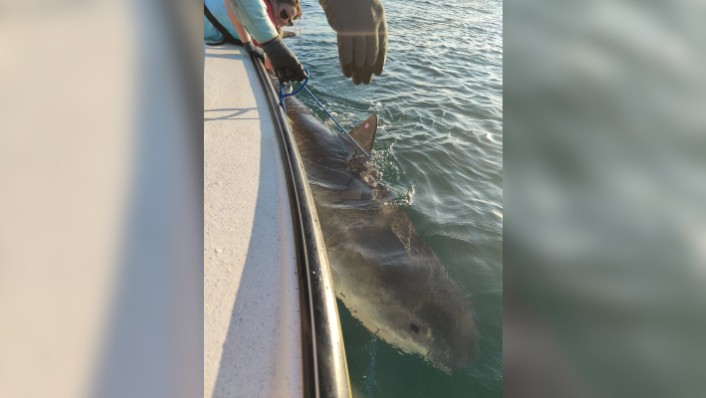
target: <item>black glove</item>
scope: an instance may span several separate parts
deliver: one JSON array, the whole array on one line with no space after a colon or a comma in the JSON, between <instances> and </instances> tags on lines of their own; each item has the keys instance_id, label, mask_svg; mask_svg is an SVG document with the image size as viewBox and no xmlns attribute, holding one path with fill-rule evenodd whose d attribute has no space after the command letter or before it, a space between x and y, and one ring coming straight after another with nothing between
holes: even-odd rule
<instances>
[{"instance_id":1,"label":"black glove","mask_svg":"<svg viewBox=\"0 0 706 398\"><path fill-rule=\"evenodd\" d=\"M259 59L263 62L265 61L265 55L264 51L260 48L256 46L251 42L247 42L243 44L246 52L250 55L255 57Z\"/></svg>"},{"instance_id":2,"label":"black glove","mask_svg":"<svg viewBox=\"0 0 706 398\"><path fill-rule=\"evenodd\" d=\"M343 73L346 77L352 77L355 84L370 82L373 72L378 76L382 73L386 55L387 45L387 39L386 20L383 6L379 0L319 0L326 15L329 24L338 34L338 45L340 62Z\"/></svg>"},{"instance_id":3,"label":"black glove","mask_svg":"<svg viewBox=\"0 0 706 398\"><path fill-rule=\"evenodd\" d=\"M306 73L297 58L291 50L289 50L280 37L278 37L263 45L262 48L269 58L277 76L281 82L296 81L300 81L307 77Z\"/></svg>"}]
</instances>

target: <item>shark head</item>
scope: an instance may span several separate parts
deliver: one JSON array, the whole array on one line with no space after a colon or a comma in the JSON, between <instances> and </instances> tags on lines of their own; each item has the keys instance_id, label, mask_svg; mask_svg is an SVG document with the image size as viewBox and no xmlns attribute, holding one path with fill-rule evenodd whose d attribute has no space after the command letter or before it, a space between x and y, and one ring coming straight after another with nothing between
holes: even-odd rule
<instances>
[{"instance_id":1,"label":"shark head","mask_svg":"<svg viewBox=\"0 0 706 398\"><path fill-rule=\"evenodd\" d=\"M425 356L436 366L446 371L458 371L470 364L477 354L478 338L478 333L465 297L457 296L443 301L428 299L421 303L421 307L417 308L408 326L409 333L420 340L427 349Z\"/></svg>"},{"instance_id":2,"label":"shark head","mask_svg":"<svg viewBox=\"0 0 706 398\"><path fill-rule=\"evenodd\" d=\"M477 356L479 336L470 302L465 294L461 290L448 276L435 259L428 259L433 263L421 266L419 264L412 266L417 269L413 278L408 271L404 278L398 275L395 281L385 280L382 284L386 291L383 298L375 305L384 309L377 317L375 327L380 337L407 352L421 355L436 367L448 373L460 371L468 366Z\"/></svg>"}]
</instances>

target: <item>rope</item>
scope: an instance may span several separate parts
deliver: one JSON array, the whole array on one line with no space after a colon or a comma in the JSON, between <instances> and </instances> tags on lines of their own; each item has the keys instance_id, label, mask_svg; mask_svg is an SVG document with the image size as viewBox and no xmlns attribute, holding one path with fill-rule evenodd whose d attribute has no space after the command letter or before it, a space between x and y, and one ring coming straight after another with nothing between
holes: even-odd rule
<instances>
[{"instance_id":1,"label":"rope","mask_svg":"<svg viewBox=\"0 0 706 398\"><path fill-rule=\"evenodd\" d=\"M305 88L305 87L308 82L308 71L305 67L305 69L307 76L301 83L300 81L300 86L296 89L289 93L285 93L284 90L285 84L280 82L279 87L279 99L280 105L286 113L286 108L284 98L298 94L301 90Z\"/></svg>"},{"instance_id":2,"label":"rope","mask_svg":"<svg viewBox=\"0 0 706 398\"><path fill-rule=\"evenodd\" d=\"M322 110L335 124L348 140L354 144L361 153L365 155L366 159L371 157L350 134L341 125L312 92L306 86L309 76L309 71L305 68L307 75L307 77L301 82L299 87L295 89L290 93L285 93L284 90L285 85L280 82L279 89L279 95L280 105L286 113L284 98L295 95L303 90L306 91Z\"/></svg>"}]
</instances>

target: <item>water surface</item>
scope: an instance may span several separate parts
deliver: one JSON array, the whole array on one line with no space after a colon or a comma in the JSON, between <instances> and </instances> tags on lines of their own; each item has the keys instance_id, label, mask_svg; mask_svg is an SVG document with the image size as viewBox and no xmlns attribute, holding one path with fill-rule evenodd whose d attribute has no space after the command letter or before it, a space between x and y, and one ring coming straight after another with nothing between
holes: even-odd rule
<instances>
[{"instance_id":1,"label":"water surface","mask_svg":"<svg viewBox=\"0 0 706 398\"><path fill-rule=\"evenodd\" d=\"M311 73L310 88L328 107L343 126L351 127L374 111L381 117L372 160L411 219L418 232L436 253L451 276L467 294L473 304L481 336L479 357L472 366L460 373L449 375L433 367L419 356L406 354L376 338L353 317L344 306L339 305L352 386L356 397L500 397L502 393L502 2L453 0L444 2L388 0L384 2L388 21L389 37L388 57L383 75L374 77L370 85L355 86L341 75L335 38L317 2L308 0L303 3L304 18L292 29L300 36L286 40ZM299 98L316 110L316 105L303 94Z\"/></svg>"}]
</instances>

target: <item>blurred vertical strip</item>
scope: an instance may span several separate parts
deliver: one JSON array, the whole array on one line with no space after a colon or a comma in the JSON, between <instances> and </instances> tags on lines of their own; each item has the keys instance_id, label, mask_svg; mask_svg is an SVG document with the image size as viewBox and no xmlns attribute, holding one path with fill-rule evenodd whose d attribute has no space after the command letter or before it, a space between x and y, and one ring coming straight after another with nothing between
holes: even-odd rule
<instances>
[{"instance_id":1,"label":"blurred vertical strip","mask_svg":"<svg viewBox=\"0 0 706 398\"><path fill-rule=\"evenodd\" d=\"M202 394L203 374L203 169L202 8L198 2L157 0L153 1L135 1L139 55L138 59L137 136L137 152L122 259L109 320L107 337L93 395L99 397L193 397Z\"/></svg>"},{"instance_id":2,"label":"blurred vertical strip","mask_svg":"<svg viewBox=\"0 0 706 398\"><path fill-rule=\"evenodd\" d=\"M706 397L706 174L706 2L679 0L670 2L513 0L505 2L504 73L505 232L504 333L505 397Z\"/></svg>"},{"instance_id":3,"label":"blurred vertical strip","mask_svg":"<svg viewBox=\"0 0 706 398\"><path fill-rule=\"evenodd\" d=\"M30 0L18 2L0 0L0 354L0 397L163 397L198 396L202 390L203 299L202 104L202 4L188 1L137 0L57 1Z\"/></svg>"}]
</instances>

